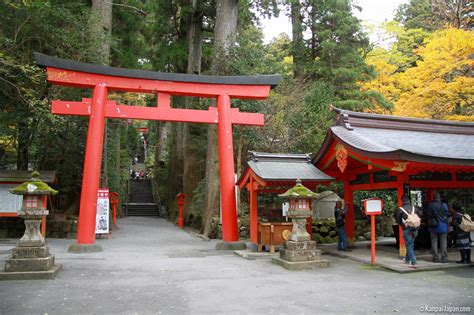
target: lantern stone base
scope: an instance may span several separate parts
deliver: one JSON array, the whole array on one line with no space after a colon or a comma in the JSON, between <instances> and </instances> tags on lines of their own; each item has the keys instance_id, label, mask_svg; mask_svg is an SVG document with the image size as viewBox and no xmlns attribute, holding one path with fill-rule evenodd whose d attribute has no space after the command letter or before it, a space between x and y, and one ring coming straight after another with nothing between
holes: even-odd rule
<instances>
[{"instance_id":1,"label":"lantern stone base","mask_svg":"<svg viewBox=\"0 0 474 315\"><path fill-rule=\"evenodd\" d=\"M324 268L329 267L329 261L327 260L304 261L293 262L287 261L277 257L278 258L272 258L272 263L279 265L289 270L304 270L309 269Z\"/></svg>"},{"instance_id":2,"label":"lantern stone base","mask_svg":"<svg viewBox=\"0 0 474 315\"><path fill-rule=\"evenodd\" d=\"M0 281L5 280L37 280L50 279L54 279L62 268L62 264L57 264L52 266L52 268L46 271L37 271L15 272L0 272Z\"/></svg>"},{"instance_id":3,"label":"lantern stone base","mask_svg":"<svg viewBox=\"0 0 474 315\"><path fill-rule=\"evenodd\" d=\"M36 271L45 271L51 269L54 264L54 259L55 261L54 255L50 255L50 256L42 258L36 258L16 259L10 258L5 260L5 272L13 272Z\"/></svg>"},{"instance_id":4,"label":"lantern stone base","mask_svg":"<svg viewBox=\"0 0 474 315\"><path fill-rule=\"evenodd\" d=\"M246 243L242 241L232 242L227 242L221 241L216 244L216 250L242 250L247 249Z\"/></svg>"},{"instance_id":5,"label":"lantern stone base","mask_svg":"<svg viewBox=\"0 0 474 315\"><path fill-rule=\"evenodd\" d=\"M61 267L61 265L55 265L55 256L49 253L49 246L33 246L29 247L25 246L18 246L12 250L12 254L9 258L5 260L5 271L0 273L0 280L40 279L49 279L54 278Z\"/></svg>"},{"instance_id":6,"label":"lantern stone base","mask_svg":"<svg viewBox=\"0 0 474 315\"><path fill-rule=\"evenodd\" d=\"M103 249L100 245L96 244L80 244L74 243L69 246L68 251L70 253L88 253L101 252L104 250Z\"/></svg>"},{"instance_id":7,"label":"lantern stone base","mask_svg":"<svg viewBox=\"0 0 474 315\"><path fill-rule=\"evenodd\" d=\"M280 257L272 258L272 262L285 268L291 270L298 270L328 267L330 261L321 259L321 251L316 248L316 242L310 240L308 241L285 241L284 248L280 250Z\"/></svg>"}]
</instances>

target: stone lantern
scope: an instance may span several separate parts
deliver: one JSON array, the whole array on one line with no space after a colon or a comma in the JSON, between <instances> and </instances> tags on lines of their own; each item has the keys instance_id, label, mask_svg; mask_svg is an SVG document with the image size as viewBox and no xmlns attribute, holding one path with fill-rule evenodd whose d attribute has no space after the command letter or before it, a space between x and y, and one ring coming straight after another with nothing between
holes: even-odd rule
<instances>
[{"instance_id":1,"label":"stone lantern","mask_svg":"<svg viewBox=\"0 0 474 315\"><path fill-rule=\"evenodd\" d=\"M306 229L306 219L312 216L311 204L312 200L316 198L317 194L313 192L301 184L301 180L297 180L295 186L279 196L289 200L289 207L288 216L292 221L293 225L291 234L284 244L284 248L280 250L280 257L271 259L273 263L280 265L287 269L295 270L316 268L321 267L328 267L329 261L320 259L321 251L316 248L316 242L312 240Z\"/></svg>"},{"instance_id":2,"label":"stone lantern","mask_svg":"<svg viewBox=\"0 0 474 315\"><path fill-rule=\"evenodd\" d=\"M5 262L5 272L0 272L0 279L45 279L54 278L62 265L54 265L55 256L51 254L43 236L40 233L41 218L50 212L46 209L48 195L54 195L58 193L47 184L40 180L38 172L34 171L31 179L10 190L10 193L24 196L22 206L18 213L20 217L24 219L25 225L25 233L19 241L18 246L12 249L12 254Z\"/></svg>"}]
</instances>

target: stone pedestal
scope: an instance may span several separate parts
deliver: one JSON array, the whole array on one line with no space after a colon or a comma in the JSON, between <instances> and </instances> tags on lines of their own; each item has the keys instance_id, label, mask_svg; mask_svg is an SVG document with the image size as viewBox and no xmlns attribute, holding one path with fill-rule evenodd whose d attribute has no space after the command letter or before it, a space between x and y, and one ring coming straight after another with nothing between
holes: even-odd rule
<instances>
[{"instance_id":1,"label":"stone pedestal","mask_svg":"<svg viewBox=\"0 0 474 315\"><path fill-rule=\"evenodd\" d=\"M316 248L316 242L311 240L301 241L292 241L290 240L285 242L284 248L280 250L280 257L272 258L272 262L290 270L297 270L318 268L327 267L329 266L329 261L321 259L321 251Z\"/></svg>"},{"instance_id":2,"label":"stone pedestal","mask_svg":"<svg viewBox=\"0 0 474 315\"><path fill-rule=\"evenodd\" d=\"M39 279L51 279L55 277L60 269L62 265L55 265L55 256L50 253L49 248L45 243L45 239L40 232L40 221L42 215L47 215L48 211L35 211L35 213L31 213L19 212L20 216L25 217L25 233L18 243L18 246L12 249L12 255L6 259L4 272L0 272L0 280L16 280Z\"/></svg>"},{"instance_id":3,"label":"stone pedestal","mask_svg":"<svg viewBox=\"0 0 474 315\"><path fill-rule=\"evenodd\" d=\"M280 257L272 258L272 262L290 270L298 270L328 267L330 261L321 259L321 251L316 248L316 242L312 240L306 229L306 219L312 215L311 211L307 209L290 209L288 215L292 220L293 225L292 232L288 240L284 244L284 248L280 250Z\"/></svg>"},{"instance_id":4,"label":"stone pedestal","mask_svg":"<svg viewBox=\"0 0 474 315\"><path fill-rule=\"evenodd\" d=\"M19 242L19 246L23 247L27 247L44 246L45 244L45 240L40 231L41 217L37 217L33 217L25 218L24 222L25 224L25 232ZM20 212L19 215L22 217L29 217L24 213ZM48 211L42 211L43 215L48 215Z\"/></svg>"},{"instance_id":5,"label":"stone pedestal","mask_svg":"<svg viewBox=\"0 0 474 315\"><path fill-rule=\"evenodd\" d=\"M43 246L39 247L17 247L12 250L12 254L5 262L5 272L15 272L38 271L45 271L51 269L54 265L55 256L50 254L48 246Z\"/></svg>"}]
</instances>

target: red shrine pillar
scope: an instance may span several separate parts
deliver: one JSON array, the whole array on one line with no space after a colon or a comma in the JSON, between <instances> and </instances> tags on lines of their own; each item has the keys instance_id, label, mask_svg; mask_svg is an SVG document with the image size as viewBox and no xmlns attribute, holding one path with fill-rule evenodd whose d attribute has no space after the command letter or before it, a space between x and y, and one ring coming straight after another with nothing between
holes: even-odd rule
<instances>
[{"instance_id":1,"label":"red shrine pillar","mask_svg":"<svg viewBox=\"0 0 474 315\"><path fill-rule=\"evenodd\" d=\"M218 116L218 149L220 180L220 189L222 216L222 240L225 242L235 242L239 240L236 205L235 192L234 158L233 151L232 131L231 108L231 101L228 94L224 94L217 97Z\"/></svg>"},{"instance_id":2,"label":"red shrine pillar","mask_svg":"<svg viewBox=\"0 0 474 315\"><path fill-rule=\"evenodd\" d=\"M403 204L402 200L404 193L404 176L402 175L397 175L397 189L398 201L398 205L400 208ZM401 226L399 224L399 255L403 257L405 257L406 253L406 249L405 244L403 237L403 230Z\"/></svg>"},{"instance_id":3,"label":"red shrine pillar","mask_svg":"<svg viewBox=\"0 0 474 315\"><path fill-rule=\"evenodd\" d=\"M105 106L107 102L108 95L108 91L105 84L98 84L94 88L89 119L88 132L87 136L82 185L81 193L77 242L79 244L93 244L95 240L96 211L97 205L97 196L99 184L102 155L105 120Z\"/></svg>"},{"instance_id":4,"label":"red shrine pillar","mask_svg":"<svg viewBox=\"0 0 474 315\"><path fill-rule=\"evenodd\" d=\"M250 185L249 189L250 197L250 236L251 242L257 244L258 242L258 195L256 190L257 186L254 181L253 177L251 175L250 180Z\"/></svg>"},{"instance_id":5,"label":"red shrine pillar","mask_svg":"<svg viewBox=\"0 0 474 315\"><path fill-rule=\"evenodd\" d=\"M348 246L351 247L355 246L355 237L354 228L355 218L354 211L353 192L351 189L349 180L345 180L344 183L344 203L348 205L348 211L346 215L346 232L347 236Z\"/></svg>"}]
</instances>

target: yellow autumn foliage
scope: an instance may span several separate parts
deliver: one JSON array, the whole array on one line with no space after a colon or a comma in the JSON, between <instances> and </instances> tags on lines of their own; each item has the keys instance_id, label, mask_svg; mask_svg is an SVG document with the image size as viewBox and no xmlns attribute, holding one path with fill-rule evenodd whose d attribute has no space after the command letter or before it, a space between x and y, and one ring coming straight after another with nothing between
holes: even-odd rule
<instances>
[{"instance_id":1,"label":"yellow autumn foliage","mask_svg":"<svg viewBox=\"0 0 474 315\"><path fill-rule=\"evenodd\" d=\"M434 32L422 46L414 52L421 58L416 65L403 72L397 72L397 66L390 64L387 57L382 54L372 54L368 59L368 63L374 66L378 73L377 78L366 84L364 88L380 91L386 98L394 103L394 115L424 118L445 119L467 121L474 121L474 32L450 28Z\"/></svg>"}]
</instances>

